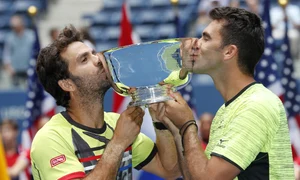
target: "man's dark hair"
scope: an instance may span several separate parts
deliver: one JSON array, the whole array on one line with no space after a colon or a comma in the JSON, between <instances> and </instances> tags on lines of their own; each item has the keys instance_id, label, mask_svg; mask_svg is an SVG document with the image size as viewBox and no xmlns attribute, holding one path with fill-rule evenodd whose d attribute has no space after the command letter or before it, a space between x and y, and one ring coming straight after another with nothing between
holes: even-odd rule
<instances>
[{"instance_id":1,"label":"man's dark hair","mask_svg":"<svg viewBox=\"0 0 300 180\"><path fill-rule=\"evenodd\" d=\"M232 44L237 46L238 50L238 65L243 73L254 76L255 67L264 51L264 31L261 20L256 14L249 12L243 9L230 7L220 7L214 9L210 11L209 16L214 20L224 20L223 28L219 31L222 37L222 48L228 45Z\"/></svg>"},{"instance_id":2,"label":"man's dark hair","mask_svg":"<svg viewBox=\"0 0 300 180\"><path fill-rule=\"evenodd\" d=\"M70 44L77 41L82 41L81 34L76 30L74 26L70 25L70 26L64 28L62 32L61 32L56 40L48 46L42 49L41 50L38 57L36 69L39 80L47 92L51 94L56 100L57 105L60 105L64 107L69 107L70 93L66 92L58 85L58 81L60 80L69 78L70 74L68 70L68 65L67 61L62 58L61 54L67 47Z\"/></svg>"}]
</instances>

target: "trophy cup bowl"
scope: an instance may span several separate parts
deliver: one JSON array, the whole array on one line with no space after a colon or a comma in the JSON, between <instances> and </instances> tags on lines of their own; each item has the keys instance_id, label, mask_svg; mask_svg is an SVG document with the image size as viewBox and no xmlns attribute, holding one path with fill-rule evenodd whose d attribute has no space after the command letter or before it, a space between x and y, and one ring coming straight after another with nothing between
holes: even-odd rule
<instances>
[{"instance_id":1,"label":"trophy cup bowl","mask_svg":"<svg viewBox=\"0 0 300 180\"><path fill-rule=\"evenodd\" d=\"M160 102L173 99L168 94L170 88L174 91L181 89L189 83L192 75L182 68L182 61L180 55L180 44L182 39L178 38L176 39L170 39L147 42L109 49L100 53L102 63L105 70L115 92L123 96L131 96L132 101L128 106L145 106L152 103Z\"/></svg>"}]
</instances>

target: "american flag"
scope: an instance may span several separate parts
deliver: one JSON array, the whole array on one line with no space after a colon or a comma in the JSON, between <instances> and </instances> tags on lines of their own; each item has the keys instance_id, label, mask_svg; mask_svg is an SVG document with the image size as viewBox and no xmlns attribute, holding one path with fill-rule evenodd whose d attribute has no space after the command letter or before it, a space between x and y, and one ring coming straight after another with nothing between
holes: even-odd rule
<instances>
[{"instance_id":1,"label":"american flag","mask_svg":"<svg viewBox=\"0 0 300 180\"><path fill-rule=\"evenodd\" d=\"M265 30L265 49L260 61L259 62L256 67L255 79L263 84L268 88L274 93L280 97L283 95L283 89L281 85L278 71L278 67L276 62L273 56L274 49L274 40L272 36L272 32L270 20L270 15L269 10L270 4L269 0L265 0L264 3L264 9L262 17L263 22L263 26Z\"/></svg>"},{"instance_id":2,"label":"american flag","mask_svg":"<svg viewBox=\"0 0 300 180\"><path fill-rule=\"evenodd\" d=\"M25 118L26 118L23 122L23 127L21 144L22 148L26 149L30 148L33 137L37 130L36 125L38 121L42 116L46 116L51 117L55 112L55 103L53 98L48 94L46 94L41 84L40 84L35 70L36 66L36 62L40 48L40 44L38 35L37 28L34 28L35 38L35 42L33 46L32 53L32 57L29 63L29 67L27 71L28 79L27 81L28 85L26 106L25 114Z\"/></svg>"},{"instance_id":3,"label":"american flag","mask_svg":"<svg viewBox=\"0 0 300 180\"><path fill-rule=\"evenodd\" d=\"M284 58L282 74L281 82L284 90L283 102L286 109L287 116L288 118L291 138L293 155L294 158L299 158L300 152L300 130L299 132L300 124L300 96L297 91L297 85L295 80L293 76L294 70L292 56L291 58L290 45L288 35L288 24L289 23L285 22L285 35L283 43L281 46L281 49L283 53Z\"/></svg>"}]
</instances>

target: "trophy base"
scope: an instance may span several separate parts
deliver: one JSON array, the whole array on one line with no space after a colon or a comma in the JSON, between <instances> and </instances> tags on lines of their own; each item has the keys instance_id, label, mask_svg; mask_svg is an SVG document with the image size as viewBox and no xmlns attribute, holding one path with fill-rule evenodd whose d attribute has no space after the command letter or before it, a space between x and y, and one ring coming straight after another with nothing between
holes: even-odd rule
<instances>
[{"instance_id":1,"label":"trophy base","mask_svg":"<svg viewBox=\"0 0 300 180\"><path fill-rule=\"evenodd\" d=\"M173 100L173 98L168 95L168 89L170 89L171 88L164 85L162 86L158 85L154 85L156 86L149 86L141 87L137 87L135 92L131 95L132 99L132 100L129 104L129 106L146 106L153 103L161 102L169 100Z\"/></svg>"}]
</instances>

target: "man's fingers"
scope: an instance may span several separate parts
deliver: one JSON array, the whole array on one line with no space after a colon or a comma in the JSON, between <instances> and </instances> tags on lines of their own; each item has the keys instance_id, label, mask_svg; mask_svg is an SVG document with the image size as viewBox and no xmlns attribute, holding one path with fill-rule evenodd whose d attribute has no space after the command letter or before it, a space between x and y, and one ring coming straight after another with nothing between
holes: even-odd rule
<instances>
[{"instance_id":1,"label":"man's fingers","mask_svg":"<svg viewBox=\"0 0 300 180\"><path fill-rule=\"evenodd\" d=\"M178 103L183 104L181 103L186 103L186 102L183 98L179 92L177 92L169 91L169 95L175 100L170 100L165 102L165 104L169 105L174 103Z\"/></svg>"},{"instance_id":2,"label":"man's fingers","mask_svg":"<svg viewBox=\"0 0 300 180\"><path fill-rule=\"evenodd\" d=\"M134 120L140 127L142 125L144 113L143 113L141 114L140 114L134 118Z\"/></svg>"},{"instance_id":3,"label":"man's fingers","mask_svg":"<svg viewBox=\"0 0 300 180\"><path fill-rule=\"evenodd\" d=\"M127 107L126 112L128 114L130 114L134 112L138 107L136 106L129 106L131 107Z\"/></svg>"},{"instance_id":4,"label":"man's fingers","mask_svg":"<svg viewBox=\"0 0 300 180\"><path fill-rule=\"evenodd\" d=\"M165 115L165 106L163 102L161 103L159 103L158 106L158 110L156 114L159 120L162 120Z\"/></svg>"},{"instance_id":5,"label":"man's fingers","mask_svg":"<svg viewBox=\"0 0 300 180\"><path fill-rule=\"evenodd\" d=\"M141 108L137 106L136 106L134 110L132 112L128 114L130 116L134 119L141 114L144 114L144 111L141 109L143 108Z\"/></svg>"}]
</instances>

